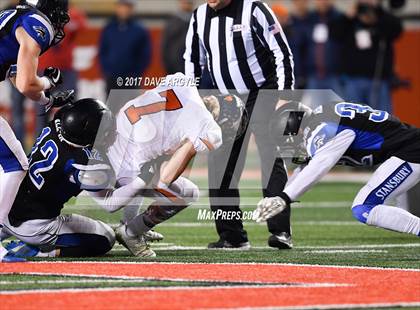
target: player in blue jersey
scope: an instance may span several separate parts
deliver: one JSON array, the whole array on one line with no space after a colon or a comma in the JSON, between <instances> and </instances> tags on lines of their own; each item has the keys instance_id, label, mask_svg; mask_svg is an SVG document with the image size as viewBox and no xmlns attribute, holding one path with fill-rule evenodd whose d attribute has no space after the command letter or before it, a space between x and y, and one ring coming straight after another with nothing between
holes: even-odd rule
<instances>
[{"instance_id":1,"label":"player in blue jersey","mask_svg":"<svg viewBox=\"0 0 420 310\"><path fill-rule=\"evenodd\" d=\"M352 166L378 166L368 183L359 192L352 203L352 214L359 222L391 230L420 236L420 219L407 211L391 205L393 200L405 193L420 181L420 129L406 124L384 111L374 110L366 105L344 102L319 107L313 111L301 103L289 102L280 106L271 124L271 132L281 149L290 148L307 156L306 165L301 171L291 178L280 197L264 198L258 205L256 215L258 221L263 221L277 214L289 204L297 199L315 184L337 164L344 164Z\"/></svg>"},{"instance_id":2,"label":"player in blue jersey","mask_svg":"<svg viewBox=\"0 0 420 310\"><path fill-rule=\"evenodd\" d=\"M50 48L63 40L64 36L64 27L69 21L67 0L22 0L15 9L0 11L0 82L9 79L18 90L27 97L45 106L46 111L55 106L61 106L72 99L73 91L68 91L53 95L50 91L62 82L61 71L55 68L46 68L43 77L37 77L38 57ZM19 186L23 179L28 168L28 161L20 143L14 135L10 127L4 119L0 117L0 229L16 196ZM0 261L14 261L13 257L7 255L7 251L0 245Z\"/></svg>"}]
</instances>

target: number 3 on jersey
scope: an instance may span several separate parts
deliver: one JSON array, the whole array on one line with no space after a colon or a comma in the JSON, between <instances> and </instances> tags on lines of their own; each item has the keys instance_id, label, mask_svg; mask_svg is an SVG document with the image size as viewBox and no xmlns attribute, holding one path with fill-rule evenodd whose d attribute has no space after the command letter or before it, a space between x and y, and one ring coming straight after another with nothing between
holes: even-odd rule
<instances>
[{"instance_id":1,"label":"number 3 on jersey","mask_svg":"<svg viewBox=\"0 0 420 310\"><path fill-rule=\"evenodd\" d=\"M163 100L158 102L147 105L146 106L136 107L133 105L124 111L126 115L131 124L133 125L140 121L143 116L156 113L163 111L174 111L182 108L183 107L179 99L173 90L167 90L167 91L159 93Z\"/></svg>"},{"instance_id":2,"label":"number 3 on jersey","mask_svg":"<svg viewBox=\"0 0 420 310\"><path fill-rule=\"evenodd\" d=\"M42 146L40 146L45 138L48 136L51 131L47 126L43 131L39 138L38 137L37 142L32 151L31 157L39 150L45 159L32 163L29 168L29 175L31 180L35 187L39 190L43 187L46 179L40 174L51 170L56 162L58 158L58 148L56 144L53 140L49 140L45 142Z\"/></svg>"},{"instance_id":3,"label":"number 3 on jersey","mask_svg":"<svg viewBox=\"0 0 420 310\"><path fill-rule=\"evenodd\" d=\"M352 103L343 102L336 104L335 109L336 114L342 117L346 117L352 119L355 117L356 113L362 114L368 112L369 114L369 120L376 122L382 122L388 119L389 113L379 110L375 110L368 106Z\"/></svg>"}]
</instances>

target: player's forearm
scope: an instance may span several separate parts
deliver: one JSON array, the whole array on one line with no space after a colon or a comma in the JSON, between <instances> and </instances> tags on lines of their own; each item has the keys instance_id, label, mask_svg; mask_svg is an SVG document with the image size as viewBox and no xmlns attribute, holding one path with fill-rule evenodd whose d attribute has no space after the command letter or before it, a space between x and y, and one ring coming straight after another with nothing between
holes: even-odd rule
<instances>
[{"instance_id":1,"label":"player's forearm","mask_svg":"<svg viewBox=\"0 0 420 310\"><path fill-rule=\"evenodd\" d=\"M189 141L184 144L175 152L171 158L167 163L167 164L162 167L160 177L160 182L164 184L169 185L173 182L183 173L191 159L195 156L196 152L192 143Z\"/></svg>"},{"instance_id":2,"label":"player's forearm","mask_svg":"<svg viewBox=\"0 0 420 310\"><path fill-rule=\"evenodd\" d=\"M44 90L45 89L44 84L43 84L41 79L37 77L32 80L28 80L24 78L22 79L17 78L16 81L16 88L26 97L34 101L39 102L43 102L45 98L46 101Z\"/></svg>"},{"instance_id":3,"label":"player's forearm","mask_svg":"<svg viewBox=\"0 0 420 310\"><path fill-rule=\"evenodd\" d=\"M284 191L292 201L297 199L314 185L326 175L336 164L344 154L353 142L355 138L355 133L351 130L344 130L338 134L317 151L312 159L308 164L292 181L288 183Z\"/></svg>"},{"instance_id":4,"label":"player's forearm","mask_svg":"<svg viewBox=\"0 0 420 310\"><path fill-rule=\"evenodd\" d=\"M43 92L51 87L49 80L45 77L39 78L36 72L38 64L38 60L34 59L25 61L18 59L18 69L16 79L16 88L24 95L32 100L36 101L40 101L45 96Z\"/></svg>"},{"instance_id":5,"label":"player's forearm","mask_svg":"<svg viewBox=\"0 0 420 310\"><path fill-rule=\"evenodd\" d=\"M314 157L314 158L285 188L284 191L292 201L296 200L307 191L327 174L334 166L338 160L327 156Z\"/></svg>"},{"instance_id":6,"label":"player's forearm","mask_svg":"<svg viewBox=\"0 0 420 310\"><path fill-rule=\"evenodd\" d=\"M136 178L130 183L117 189L101 191L102 192L90 192L91 196L94 198L95 202L99 205L105 210L111 213L115 212L126 206L130 204L133 199L138 196L140 191L146 188L147 184L140 178Z\"/></svg>"}]
</instances>

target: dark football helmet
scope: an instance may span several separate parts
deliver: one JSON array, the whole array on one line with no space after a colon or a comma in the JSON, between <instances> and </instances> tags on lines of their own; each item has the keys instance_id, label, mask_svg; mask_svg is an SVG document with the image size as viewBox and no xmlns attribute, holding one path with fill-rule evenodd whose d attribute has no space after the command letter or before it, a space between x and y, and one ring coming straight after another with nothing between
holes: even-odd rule
<instances>
[{"instance_id":1,"label":"dark football helmet","mask_svg":"<svg viewBox=\"0 0 420 310\"><path fill-rule=\"evenodd\" d=\"M242 136L245 132L249 123L249 119L247 111L244 103L238 96L234 95L221 95L217 96L219 101L220 107L220 112L218 117L216 120L222 130L223 136L223 141L225 142L230 140L234 140Z\"/></svg>"},{"instance_id":2,"label":"dark football helmet","mask_svg":"<svg viewBox=\"0 0 420 310\"><path fill-rule=\"evenodd\" d=\"M274 113L269 123L269 131L270 137L276 144L279 148L282 157L292 158L292 161L297 164L307 163L308 159L304 141L304 130L308 123L308 119L312 114L311 108L299 102L293 101L289 101L284 104L278 109Z\"/></svg>"},{"instance_id":3,"label":"dark football helmet","mask_svg":"<svg viewBox=\"0 0 420 310\"><path fill-rule=\"evenodd\" d=\"M70 21L70 17L68 11L69 4L68 0L21 0L20 3L22 5L28 5L36 8L42 13L47 16L51 23L54 29L55 34L53 42L53 45L57 45L59 43L64 39L65 35L64 28L66 24Z\"/></svg>"},{"instance_id":4,"label":"dark football helmet","mask_svg":"<svg viewBox=\"0 0 420 310\"><path fill-rule=\"evenodd\" d=\"M66 105L57 112L56 118L60 119L61 123L61 135L68 144L75 147L86 147L94 145L100 147L107 147L113 142L113 138L115 134L115 119L107 106L99 100L87 98Z\"/></svg>"}]
</instances>

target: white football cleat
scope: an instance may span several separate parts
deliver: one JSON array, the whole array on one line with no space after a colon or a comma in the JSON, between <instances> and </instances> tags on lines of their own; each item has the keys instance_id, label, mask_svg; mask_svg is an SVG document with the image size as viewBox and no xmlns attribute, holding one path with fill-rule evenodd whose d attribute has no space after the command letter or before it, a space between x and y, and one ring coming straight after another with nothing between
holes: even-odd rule
<instances>
[{"instance_id":1,"label":"white football cleat","mask_svg":"<svg viewBox=\"0 0 420 310\"><path fill-rule=\"evenodd\" d=\"M159 241L163 240L164 238L165 237L161 234L153 230L146 231L143 235L146 241L150 242Z\"/></svg>"},{"instance_id":2,"label":"white football cleat","mask_svg":"<svg viewBox=\"0 0 420 310\"><path fill-rule=\"evenodd\" d=\"M156 253L152 250L145 239L144 235L131 237L127 234L126 229L126 225L122 225L115 229L116 237L117 241L130 251L134 256L139 257L156 257Z\"/></svg>"}]
</instances>

